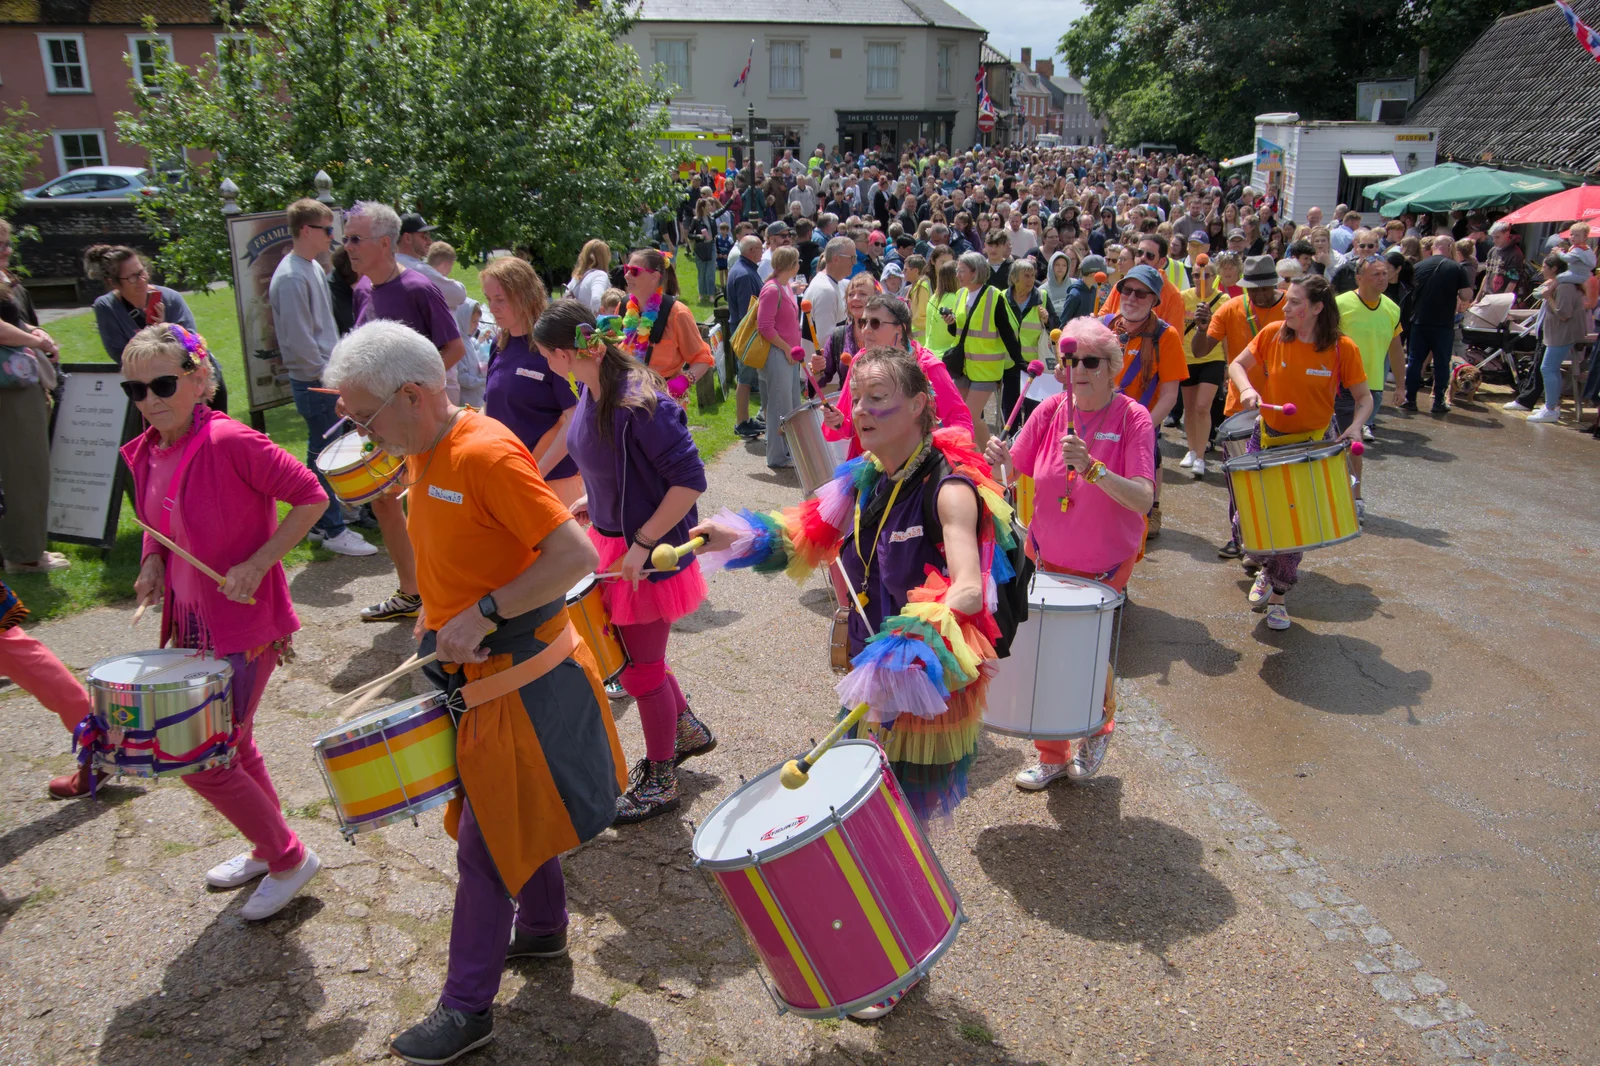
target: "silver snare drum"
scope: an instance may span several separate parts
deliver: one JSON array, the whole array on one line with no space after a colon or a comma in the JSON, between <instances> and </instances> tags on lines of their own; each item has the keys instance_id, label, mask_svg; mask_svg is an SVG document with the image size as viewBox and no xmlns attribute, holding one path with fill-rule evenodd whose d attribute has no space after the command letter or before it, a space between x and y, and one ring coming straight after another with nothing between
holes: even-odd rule
<instances>
[{"instance_id":1,"label":"silver snare drum","mask_svg":"<svg viewBox=\"0 0 1600 1066\"><path fill-rule=\"evenodd\" d=\"M1254 432L1259 421L1259 412L1253 409L1238 412L1224 420L1217 428L1217 441L1226 458L1230 459L1246 454L1249 440Z\"/></svg>"},{"instance_id":2,"label":"silver snare drum","mask_svg":"<svg viewBox=\"0 0 1600 1066\"><path fill-rule=\"evenodd\" d=\"M809 496L831 479L836 466L844 461L847 442L830 442L823 436L823 401L811 400L798 407L781 421L779 429L788 445L803 492Z\"/></svg>"},{"instance_id":3,"label":"silver snare drum","mask_svg":"<svg viewBox=\"0 0 1600 1066\"><path fill-rule=\"evenodd\" d=\"M107 773L144 777L180 776L228 764L233 755L233 668L227 661L180 649L161 649L134 653L101 660L89 669L86 682L95 713L106 733L105 748L96 754L97 767Z\"/></svg>"}]
</instances>

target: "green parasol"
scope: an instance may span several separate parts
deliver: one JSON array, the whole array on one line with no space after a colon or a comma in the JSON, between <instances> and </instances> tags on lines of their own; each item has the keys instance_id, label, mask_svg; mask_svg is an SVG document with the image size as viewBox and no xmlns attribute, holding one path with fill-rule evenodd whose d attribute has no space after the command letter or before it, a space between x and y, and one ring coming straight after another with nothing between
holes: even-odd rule
<instances>
[{"instance_id":1,"label":"green parasol","mask_svg":"<svg viewBox=\"0 0 1600 1066\"><path fill-rule=\"evenodd\" d=\"M1446 176L1439 182L1389 201L1379 211L1384 217L1393 218L1405 212L1436 212L1517 206L1563 190L1566 186L1557 180L1486 167L1477 167Z\"/></svg>"},{"instance_id":2,"label":"green parasol","mask_svg":"<svg viewBox=\"0 0 1600 1066\"><path fill-rule=\"evenodd\" d=\"M1415 192L1437 183L1452 174L1470 169L1462 164L1447 162L1435 166L1414 171L1367 186L1362 193L1366 198L1379 205L1408 193Z\"/></svg>"}]
</instances>

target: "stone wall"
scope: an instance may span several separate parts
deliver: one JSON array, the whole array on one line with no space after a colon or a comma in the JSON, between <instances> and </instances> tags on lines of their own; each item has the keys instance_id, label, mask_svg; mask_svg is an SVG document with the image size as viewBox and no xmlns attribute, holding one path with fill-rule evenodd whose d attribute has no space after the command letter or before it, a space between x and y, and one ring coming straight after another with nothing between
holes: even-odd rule
<instances>
[{"instance_id":1,"label":"stone wall","mask_svg":"<svg viewBox=\"0 0 1600 1066\"><path fill-rule=\"evenodd\" d=\"M149 261L159 249L148 224L139 218L134 202L116 199L81 199L53 201L22 201L10 219L14 227L36 226L39 240L19 242L19 258L29 272L28 287L51 303L67 299L65 287L73 284L77 301L91 302L105 290L101 282L86 278L82 257L84 249L95 243L122 244L135 248Z\"/></svg>"}]
</instances>

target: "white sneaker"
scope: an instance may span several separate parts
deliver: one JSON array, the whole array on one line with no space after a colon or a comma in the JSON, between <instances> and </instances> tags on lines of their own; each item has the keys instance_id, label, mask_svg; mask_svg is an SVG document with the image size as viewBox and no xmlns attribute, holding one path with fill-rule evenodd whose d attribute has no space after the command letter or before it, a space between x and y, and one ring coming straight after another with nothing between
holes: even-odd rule
<instances>
[{"instance_id":1,"label":"white sneaker","mask_svg":"<svg viewBox=\"0 0 1600 1066\"><path fill-rule=\"evenodd\" d=\"M1179 464L1180 468L1188 469L1192 467L1196 460L1196 455L1192 450L1187 452Z\"/></svg>"},{"instance_id":2,"label":"white sneaker","mask_svg":"<svg viewBox=\"0 0 1600 1066\"><path fill-rule=\"evenodd\" d=\"M1557 423L1560 418L1559 410L1542 405L1529 415L1526 421L1532 423Z\"/></svg>"},{"instance_id":3,"label":"white sneaker","mask_svg":"<svg viewBox=\"0 0 1600 1066\"><path fill-rule=\"evenodd\" d=\"M1200 479L1205 476L1207 468L1205 459L1197 457L1192 466L1192 474L1195 479Z\"/></svg>"},{"instance_id":4,"label":"white sneaker","mask_svg":"<svg viewBox=\"0 0 1600 1066\"><path fill-rule=\"evenodd\" d=\"M324 549L341 555L357 557L371 556L377 554L378 548L365 540L354 530L347 527L337 536L324 538L321 545Z\"/></svg>"},{"instance_id":5,"label":"white sneaker","mask_svg":"<svg viewBox=\"0 0 1600 1066\"><path fill-rule=\"evenodd\" d=\"M1291 621L1285 603L1268 604L1266 615L1266 623L1269 628L1277 631L1288 630L1291 626Z\"/></svg>"},{"instance_id":6,"label":"white sneaker","mask_svg":"<svg viewBox=\"0 0 1600 1066\"><path fill-rule=\"evenodd\" d=\"M262 920L272 916L288 904L291 900L320 869L321 863L315 852L307 848L302 863L283 879L273 876L265 877L240 911L240 916L247 920Z\"/></svg>"},{"instance_id":7,"label":"white sneaker","mask_svg":"<svg viewBox=\"0 0 1600 1066\"><path fill-rule=\"evenodd\" d=\"M1272 591L1271 582L1264 569L1257 575L1248 595L1248 600L1252 606L1259 609L1260 605L1266 602Z\"/></svg>"},{"instance_id":8,"label":"white sneaker","mask_svg":"<svg viewBox=\"0 0 1600 1066\"><path fill-rule=\"evenodd\" d=\"M1366 442L1376 442L1377 439L1371 425L1364 425L1362 431L1362 439Z\"/></svg>"},{"instance_id":9,"label":"white sneaker","mask_svg":"<svg viewBox=\"0 0 1600 1066\"><path fill-rule=\"evenodd\" d=\"M238 887L268 872L268 864L253 859L250 852L244 852L212 868L206 875L206 880L209 885L221 889L228 889Z\"/></svg>"},{"instance_id":10,"label":"white sneaker","mask_svg":"<svg viewBox=\"0 0 1600 1066\"><path fill-rule=\"evenodd\" d=\"M1503 405L1503 410L1511 412L1526 412L1531 409L1514 399L1504 404Z\"/></svg>"},{"instance_id":11,"label":"white sneaker","mask_svg":"<svg viewBox=\"0 0 1600 1066\"><path fill-rule=\"evenodd\" d=\"M1046 788L1051 781L1067 773L1068 763L1047 763L1042 761L1034 766L1019 772L1014 779L1015 784L1023 790L1036 791Z\"/></svg>"},{"instance_id":12,"label":"white sneaker","mask_svg":"<svg viewBox=\"0 0 1600 1066\"><path fill-rule=\"evenodd\" d=\"M1364 499L1358 498L1354 501L1356 514L1358 519L1358 525L1363 524L1366 514Z\"/></svg>"}]
</instances>

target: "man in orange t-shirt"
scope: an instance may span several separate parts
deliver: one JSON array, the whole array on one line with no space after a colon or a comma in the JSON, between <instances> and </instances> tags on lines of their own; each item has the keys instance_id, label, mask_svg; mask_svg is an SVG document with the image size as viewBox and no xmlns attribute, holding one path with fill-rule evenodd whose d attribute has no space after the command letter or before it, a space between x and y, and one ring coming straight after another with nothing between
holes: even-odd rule
<instances>
[{"instance_id":1,"label":"man in orange t-shirt","mask_svg":"<svg viewBox=\"0 0 1600 1066\"><path fill-rule=\"evenodd\" d=\"M1136 265L1149 265L1166 280L1169 242L1159 234L1147 234L1140 237L1134 252ZM1187 311L1179 287L1167 282L1159 295L1155 310L1158 317L1179 331L1180 339L1184 333ZM1102 313L1113 313L1121 308L1120 286L1113 288L1101 309Z\"/></svg>"},{"instance_id":2,"label":"man in orange t-shirt","mask_svg":"<svg viewBox=\"0 0 1600 1066\"><path fill-rule=\"evenodd\" d=\"M1203 335L1197 333L1192 343L1197 357L1207 354L1219 343L1224 343L1226 359L1230 363L1238 358L1257 334L1269 324L1282 321L1284 301L1274 263L1269 255L1248 258L1240 284L1246 291L1242 296L1229 299L1208 316ZM1229 417L1241 410L1237 389L1230 377L1222 417ZM1252 374L1251 381L1259 391L1261 383L1258 374ZM1197 327L1201 326L1201 314L1197 311Z\"/></svg>"},{"instance_id":3,"label":"man in orange t-shirt","mask_svg":"<svg viewBox=\"0 0 1600 1066\"><path fill-rule=\"evenodd\" d=\"M1182 297L1178 297L1180 308L1179 326L1174 327L1154 312L1164 290L1171 293L1175 288L1165 283L1160 271L1148 263L1139 263L1114 288L1120 299L1117 313L1102 316L1102 320L1119 337L1124 349L1123 368L1117 389L1148 409L1156 432L1155 458L1156 462L1155 496L1148 517L1147 537L1157 537L1161 531L1160 490L1160 433L1162 422L1176 402L1182 381L1188 377L1188 365L1182 342Z\"/></svg>"},{"instance_id":4,"label":"man in orange t-shirt","mask_svg":"<svg viewBox=\"0 0 1600 1066\"><path fill-rule=\"evenodd\" d=\"M1360 442L1362 429L1372 412L1373 402L1358 344L1338 331L1338 312L1332 288L1325 278L1314 275L1291 282L1284 299L1284 321L1265 327L1228 369L1244 408L1260 408L1261 420L1248 451L1323 439L1330 431L1336 396L1341 388L1348 389L1356 405L1351 421L1339 440ZM1253 608L1265 604L1269 629L1284 630L1291 626L1284 598L1297 581L1301 553L1288 553L1258 559L1262 568L1249 593ZM1265 379L1259 391L1251 382L1250 371L1259 366ZM1296 408L1292 416L1280 409L1290 403ZM1234 540L1240 539L1235 515Z\"/></svg>"},{"instance_id":5,"label":"man in orange t-shirt","mask_svg":"<svg viewBox=\"0 0 1600 1066\"><path fill-rule=\"evenodd\" d=\"M433 1016L397 1037L390 1050L409 1061L445 1061L489 1041L493 1031L492 1006L507 957L565 955L567 916L559 855L596 836L614 821L616 798L626 786L626 765L594 658L570 625L566 595L599 561L591 542L540 476L532 456L512 431L486 416L451 404L445 392L445 366L433 344L401 324L377 320L355 329L336 345L323 376L360 432L391 454L405 457L410 484L408 530L417 553L420 653L436 650L442 669L428 668L459 716L455 737L459 792L445 813L445 827L457 840L458 883L446 980ZM414 801L446 793L450 781Z\"/></svg>"}]
</instances>

